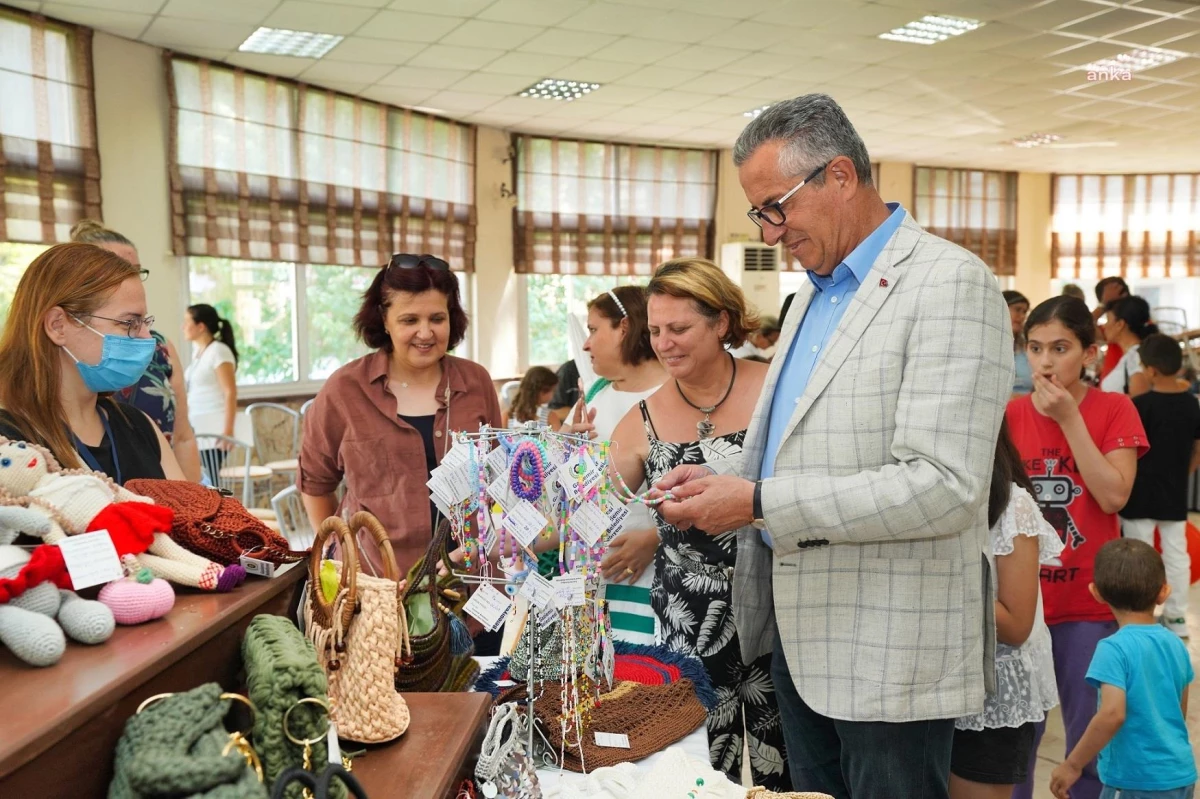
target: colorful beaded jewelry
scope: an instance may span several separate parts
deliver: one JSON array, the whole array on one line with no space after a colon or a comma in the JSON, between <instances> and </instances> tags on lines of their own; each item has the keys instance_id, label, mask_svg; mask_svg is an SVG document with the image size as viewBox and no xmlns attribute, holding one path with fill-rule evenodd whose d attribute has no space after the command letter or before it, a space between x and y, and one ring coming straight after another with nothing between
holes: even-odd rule
<instances>
[{"instance_id":1,"label":"colorful beaded jewelry","mask_svg":"<svg viewBox=\"0 0 1200 799\"><path fill-rule=\"evenodd\" d=\"M545 465L546 457L544 447L538 441L527 439L520 442L513 453L510 471L510 487L515 497L536 503L542 496L545 482Z\"/></svg>"}]
</instances>

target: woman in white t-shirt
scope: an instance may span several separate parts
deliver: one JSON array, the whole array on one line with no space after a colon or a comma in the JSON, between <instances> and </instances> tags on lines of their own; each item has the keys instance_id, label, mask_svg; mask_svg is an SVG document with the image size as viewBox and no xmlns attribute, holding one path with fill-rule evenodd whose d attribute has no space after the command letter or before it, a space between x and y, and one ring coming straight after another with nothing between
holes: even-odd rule
<instances>
[{"instance_id":1,"label":"woman in white t-shirt","mask_svg":"<svg viewBox=\"0 0 1200 799\"><path fill-rule=\"evenodd\" d=\"M199 304L188 307L183 326L183 334L193 345L191 361L184 372L190 421L200 447L201 462L209 482L217 485L216 474L224 459L225 446L217 445L208 436L220 435L234 436L237 405L236 369L238 358L233 329L229 321L222 319L212 305Z\"/></svg>"},{"instance_id":2,"label":"woman in white t-shirt","mask_svg":"<svg viewBox=\"0 0 1200 799\"><path fill-rule=\"evenodd\" d=\"M1103 378L1100 387L1103 391L1121 393L1137 396L1150 391L1150 382L1143 373L1139 352L1140 343L1145 337L1158 332L1158 327L1150 320L1150 309L1146 300L1138 296L1128 296L1113 301L1109 306L1103 330L1106 341L1120 346L1123 351L1122 358L1108 375Z\"/></svg>"}]
</instances>

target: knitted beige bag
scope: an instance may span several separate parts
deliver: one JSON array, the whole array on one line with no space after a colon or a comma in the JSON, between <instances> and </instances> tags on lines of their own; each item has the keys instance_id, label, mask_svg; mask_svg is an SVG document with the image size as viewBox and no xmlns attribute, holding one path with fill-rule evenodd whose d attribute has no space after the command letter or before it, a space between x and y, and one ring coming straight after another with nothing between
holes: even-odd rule
<instances>
[{"instance_id":1,"label":"knitted beige bag","mask_svg":"<svg viewBox=\"0 0 1200 799\"><path fill-rule=\"evenodd\" d=\"M307 635L314 644L328 679L331 715L340 737L363 743L380 743L395 739L407 730L410 719L408 706L393 684L397 665L409 643L407 621L399 595L396 564L386 531L372 515L360 512L351 517L349 526L338 517L330 517L320 526L311 551ZM385 577L375 577L359 572L355 533L362 528L374 538L384 560ZM332 561L338 576L337 594L332 603L327 600L321 582L321 555L332 535L338 539L343 562Z\"/></svg>"},{"instance_id":2,"label":"knitted beige bag","mask_svg":"<svg viewBox=\"0 0 1200 799\"><path fill-rule=\"evenodd\" d=\"M780 793L771 791L763 787L759 786L748 790L747 795L747 799L834 799L834 797L824 793L808 792L792 792Z\"/></svg>"}]
</instances>

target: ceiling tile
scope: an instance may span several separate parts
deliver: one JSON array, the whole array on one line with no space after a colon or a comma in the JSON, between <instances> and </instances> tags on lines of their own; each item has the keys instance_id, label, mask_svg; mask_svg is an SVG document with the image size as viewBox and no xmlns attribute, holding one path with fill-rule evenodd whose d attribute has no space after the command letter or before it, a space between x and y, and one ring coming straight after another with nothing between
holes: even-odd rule
<instances>
[{"instance_id":1,"label":"ceiling tile","mask_svg":"<svg viewBox=\"0 0 1200 799\"><path fill-rule=\"evenodd\" d=\"M705 44L716 46L748 50L757 52L775 44L803 39L804 30L787 25L773 24L750 21L743 21L718 32L704 40Z\"/></svg>"},{"instance_id":2,"label":"ceiling tile","mask_svg":"<svg viewBox=\"0 0 1200 799\"><path fill-rule=\"evenodd\" d=\"M389 9L408 12L422 12L430 14L467 18L474 16L491 4L492 0L437 0L437 2L428 2L428 0L394 0L387 5Z\"/></svg>"},{"instance_id":3,"label":"ceiling tile","mask_svg":"<svg viewBox=\"0 0 1200 799\"><path fill-rule=\"evenodd\" d=\"M1117 37L1119 32L1161 20L1160 16L1137 11L1116 8L1107 10L1100 14L1083 19L1057 29L1063 32L1098 37Z\"/></svg>"},{"instance_id":4,"label":"ceiling tile","mask_svg":"<svg viewBox=\"0 0 1200 799\"><path fill-rule=\"evenodd\" d=\"M527 118L533 118L546 113L546 104L551 101L530 98L509 96L500 99L487 107L486 111L490 113L517 115Z\"/></svg>"},{"instance_id":5,"label":"ceiling tile","mask_svg":"<svg viewBox=\"0 0 1200 799\"><path fill-rule=\"evenodd\" d=\"M158 17L150 25L140 38L147 43L169 48L194 44L211 48L236 49L255 29L254 24L238 24L191 20L180 20Z\"/></svg>"},{"instance_id":6,"label":"ceiling tile","mask_svg":"<svg viewBox=\"0 0 1200 799\"><path fill-rule=\"evenodd\" d=\"M544 76L523 76L492 73L490 66L487 71L472 73L450 87L454 91L501 95L513 95L538 82Z\"/></svg>"},{"instance_id":7,"label":"ceiling tile","mask_svg":"<svg viewBox=\"0 0 1200 799\"><path fill-rule=\"evenodd\" d=\"M726 116L718 114L710 113L701 110L677 110L665 119L666 123L691 127L701 127L722 120Z\"/></svg>"},{"instance_id":8,"label":"ceiling tile","mask_svg":"<svg viewBox=\"0 0 1200 799\"><path fill-rule=\"evenodd\" d=\"M457 69L444 69L422 68L410 66L404 66L396 69L378 81L379 85L409 88L434 89L443 89L453 85L468 75L468 71Z\"/></svg>"},{"instance_id":9,"label":"ceiling tile","mask_svg":"<svg viewBox=\"0 0 1200 799\"><path fill-rule=\"evenodd\" d=\"M570 31L554 28L536 37L522 46L521 51L544 54L581 57L587 56L615 41L617 37L611 34L587 32Z\"/></svg>"},{"instance_id":10,"label":"ceiling tile","mask_svg":"<svg viewBox=\"0 0 1200 799\"><path fill-rule=\"evenodd\" d=\"M497 99L495 95L487 95L474 93L451 91L442 91L425 100L422 105L458 112L470 112L493 104Z\"/></svg>"},{"instance_id":11,"label":"ceiling tile","mask_svg":"<svg viewBox=\"0 0 1200 799\"><path fill-rule=\"evenodd\" d=\"M483 19L532 25L551 26L584 9L588 4L585 0L497 0L478 14L478 19Z\"/></svg>"},{"instance_id":12,"label":"ceiling tile","mask_svg":"<svg viewBox=\"0 0 1200 799\"><path fill-rule=\"evenodd\" d=\"M373 84L367 82L322 81L318 84L325 88L351 95L360 96Z\"/></svg>"},{"instance_id":13,"label":"ceiling tile","mask_svg":"<svg viewBox=\"0 0 1200 799\"><path fill-rule=\"evenodd\" d=\"M698 110L719 114L723 116L738 116L762 104L754 100L739 96L721 96L706 102L703 108Z\"/></svg>"},{"instance_id":14,"label":"ceiling tile","mask_svg":"<svg viewBox=\"0 0 1200 799\"><path fill-rule=\"evenodd\" d=\"M317 59L235 52L228 59L229 64L247 69L288 78L295 78L318 61Z\"/></svg>"},{"instance_id":15,"label":"ceiling tile","mask_svg":"<svg viewBox=\"0 0 1200 799\"><path fill-rule=\"evenodd\" d=\"M639 86L666 89L677 87L702 73L691 71L674 69L650 65L620 79L619 82L624 85Z\"/></svg>"},{"instance_id":16,"label":"ceiling tile","mask_svg":"<svg viewBox=\"0 0 1200 799\"><path fill-rule=\"evenodd\" d=\"M1194 58L1185 58L1174 62L1143 71L1141 74L1146 77L1159 80L1167 79L1176 80L1183 80L1196 84L1196 78L1200 72L1200 59Z\"/></svg>"},{"instance_id":17,"label":"ceiling tile","mask_svg":"<svg viewBox=\"0 0 1200 799\"><path fill-rule=\"evenodd\" d=\"M1084 43L1079 39L1052 32L1038 34L1032 34L1027 38L991 48L993 52L1020 58L1041 58L1070 47L1074 47Z\"/></svg>"},{"instance_id":18,"label":"ceiling tile","mask_svg":"<svg viewBox=\"0 0 1200 799\"><path fill-rule=\"evenodd\" d=\"M638 103L649 98L663 94L660 90L648 87L627 86L616 84L607 84L595 93L596 98L610 104L618 104L622 106Z\"/></svg>"},{"instance_id":19,"label":"ceiling tile","mask_svg":"<svg viewBox=\"0 0 1200 799\"><path fill-rule=\"evenodd\" d=\"M439 41L443 44L470 47L486 47L504 49L514 49L543 32L543 27L477 20L468 20L461 23L452 31Z\"/></svg>"},{"instance_id":20,"label":"ceiling tile","mask_svg":"<svg viewBox=\"0 0 1200 799\"><path fill-rule=\"evenodd\" d=\"M631 6L606 3L593 3L559 23L559 27L570 30L595 32L618 35L631 35L649 30L656 30L663 14Z\"/></svg>"},{"instance_id":21,"label":"ceiling tile","mask_svg":"<svg viewBox=\"0 0 1200 799\"><path fill-rule=\"evenodd\" d=\"M7 4L17 8L36 13L40 11L42 4L39 0L7 0Z\"/></svg>"},{"instance_id":22,"label":"ceiling tile","mask_svg":"<svg viewBox=\"0 0 1200 799\"><path fill-rule=\"evenodd\" d=\"M376 14L365 28L364 33L369 33L371 38L386 39L415 42L435 42L458 25L457 21L451 17L384 10Z\"/></svg>"},{"instance_id":23,"label":"ceiling tile","mask_svg":"<svg viewBox=\"0 0 1200 799\"><path fill-rule=\"evenodd\" d=\"M768 24L777 24L782 22L807 28L824 27L835 24L838 20L855 13L868 13L864 8L864 3L857 0L842 0L836 4L823 0L783 0L783 2L762 4L758 3L753 4L757 11L752 19ZM909 17L916 18L920 14ZM927 5L926 0L921 0Z\"/></svg>"},{"instance_id":24,"label":"ceiling tile","mask_svg":"<svg viewBox=\"0 0 1200 799\"><path fill-rule=\"evenodd\" d=\"M395 66L402 64L425 48L426 44L410 42L400 42L351 36L346 38L321 60L328 61L338 61L357 62Z\"/></svg>"},{"instance_id":25,"label":"ceiling tile","mask_svg":"<svg viewBox=\"0 0 1200 799\"><path fill-rule=\"evenodd\" d=\"M1190 0L1131 0L1128 5L1141 9L1151 10L1171 14L1185 14L1189 12L1195 13L1196 8L1196 4Z\"/></svg>"},{"instance_id":26,"label":"ceiling tile","mask_svg":"<svg viewBox=\"0 0 1200 799\"><path fill-rule=\"evenodd\" d=\"M1126 31L1112 37L1115 40L1141 46L1162 46L1171 49L1175 49L1171 42L1186 38L1200 32L1200 23L1172 19L1168 19L1163 21Z\"/></svg>"},{"instance_id":27,"label":"ceiling tile","mask_svg":"<svg viewBox=\"0 0 1200 799\"><path fill-rule=\"evenodd\" d=\"M349 34L354 32L376 13L373 9L344 6L335 6L302 0L285 0L264 20L264 24L269 27L303 31L310 31L337 34Z\"/></svg>"},{"instance_id":28,"label":"ceiling tile","mask_svg":"<svg viewBox=\"0 0 1200 799\"><path fill-rule=\"evenodd\" d=\"M710 45L692 45L684 50L662 59L656 63L662 66L705 71L718 70L723 66L745 57L745 52L741 50L715 47Z\"/></svg>"},{"instance_id":29,"label":"ceiling tile","mask_svg":"<svg viewBox=\"0 0 1200 799\"><path fill-rule=\"evenodd\" d=\"M424 88L406 88L390 86L384 86L377 84L368 88L363 92L363 96L373 100L397 106L410 107L422 106L427 99L435 94L435 90Z\"/></svg>"},{"instance_id":30,"label":"ceiling tile","mask_svg":"<svg viewBox=\"0 0 1200 799\"><path fill-rule=\"evenodd\" d=\"M1054 64L1059 64L1070 67L1081 67L1087 64L1103 59L1110 58L1129 49L1128 47L1111 42L1097 41L1047 57L1047 61Z\"/></svg>"},{"instance_id":31,"label":"ceiling tile","mask_svg":"<svg viewBox=\"0 0 1200 799\"><path fill-rule=\"evenodd\" d=\"M636 125L622 122L612 122L600 120L598 121L592 121L581 127L580 133L592 138L601 138L620 135L625 133L637 126Z\"/></svg>"},{"instance_id":32,"label":"ceiling tile","mask_svg":"<svg viewBox=\"0 0 1200 799\"><path fill-rule=\"evenodd\" d=\"M628 37L623 37L591 54L593 58L604 60L624 62L629 64L644 65L652 64L686 49L687 45L683 43Z\"/></svg>"},{"instance_id":33,"label":"ceiling tile","mask_svg":"<svg viewBox=\"0 0 1200 799\"><path fill-rule=\"evenodd\" d=\"M632 106L619 112L617 116L622 122L628 122L638 124L656 123L670 115L672 111L668 109L654 107Z\"/></svg>"},{"instance_id":34,"label":"ceiling tile","mask_svg":"<svg viewBox=\"0 0 1200 799\"><path fill-rule=\"evenodd\" d=\"M355 82L360 81L369 85L376 82L393 71L393 66L384 64L364 63L337 61L322 59L303 72L301 76L304 80L321 83L332 81Z\"/></svg>"},{"instance_id":35,"label":"ceiling tile","mask_svg":"<svg viewBox=\"0 0 1200 799\"><path fill-rule=\"evenodd\" d=\"M664 108L672 110L684 110L707 111L706 104L716 99L716 95L696 93L677 89L672 91L664 92L646 104L656 108ZM687 85L681 88L687 89Z\"/></svg>"},{"instance_id":36,"label":"ceiling tile","mask_svg":"<svg viewBox=\"0 0 1200 799\"><path fill-rule=\"evenodd\" d=\"M668 143L672 137L685 131L684 127L667 124L651 124L640 126L630 131L629 135L654 143Z\"/></svg>"},{"instance_id":37,"label":"ceiling tile","mask_svg":"<svg viewBox=\"0 0 1200 799\"><path fill-rule=\"evenodd\" d=\"M54 3L44 3L41 10L45 15L95 28L119 36L137 40L153 19L150 15L130 13L100 9L94 9L77 6L67 6Z\"/></svg>"},{"instance_id":38,"label":"ceiling tile","mask_svg":"<svg viewBox=\"0 0 1200 799\"><path fill-rule=\"evenodd\" d=\"M1163 47L1192 54L1195 57L1200 58L1200 32L1180 39L1175 39L1163 44Z\"/></svg>"},{"instance_id":39,"label":"ceiling tile","mask_svg":"<svg viewBox=\"0 0 1200 799\"><path fill-rule=\"evenodd\" d=\"M762 0L752 3L731 2L727 0L691 0L683 6L688 11L695 14L714 16L727 19L745 20L766 12L770 9L777 12L786 5L785 0Z\"/></svg>"},{"instance_id":40,"label":"ceiling tile","mask_svg":"<svg viewBox=\"0 0 1200 799\"><path fill-rule=\"evenodd\" d=\"M157 14L162 5L161 0L73 0L73 2L61 3L47 3L46 5L60 6L65 5L77 6L94 10L108 10L151 15Z\"/></svg>"},{"instance_id":41,"label":"ceiling tile","mask_svg":"<svg viewBox=\"0 0 1200 799\"><path fill-rule=\"evenodd\" d=\"M555 119L584 120L599 119L607 117L621 110L622 106L614 104L596 102L594 98L588 97L570 102L545 100L541 102L545 107L545 112L538 117L550 117Z\"/></svg>"},{"instance_id":42,"label":"ceiling tile","mask_svg":"<svg viewBox=\"0 0 1200 799\"><path fill-rule=\"evenodd\" d=\"M594 58L586 58L575 61L559 70L555 77L571 80L583 81L607 84L638 71L638 65L613 61L607 61Z\"/></svg>"},{"instance_id":43,"label":"ceiling tile","mask_svg":"<svg viewBox=\"0 0 1200 799\"><path fill-rule=\"evenodd\" d=\"M721 17L705 16L682 11L667 12L664 18L656 21L651 29L656 37L672 41L695 43L716 35L729 26L730 21Z\"/></svg>"},{"instance_id":44,"label":"ceiling tile","mask_svg":"<svg viewBox=\"0 0 1200 799\"><path fill-rule=\"evenodd\" d=\"M504 54L503 50L494 50L477 47L460 47L438 44L430 46L406 62L413 66L447 69L454 68L472 70L480 69Z\"/></svg>"},{"instance_id":45,"label":"ceiling tile","mask_svg":"<svg viewBox=\"0 0 1200 799\"><path fill-rule=\"evenodd\" d=\"M688 80L687 89L718 94L726 94L733 93L742 88L758 81L758 76L746 75L728 74L713 71Z\"/></svg>"},{"instance_id":46,"label":"ceiling tile","mask_svg":"<svg viewBox=\"0 0 1200 799\"><path fill-rule=\"evenodd\" d=\"M260 24L278 4L278 0L169 0L159 13L163 16L187 19L206 20L225 22L240 22Z\"/></svg>"},{"instance_id":47,"label":"ceiling tile","mask_svg":"<svg viewBox=\"0 0 1200 799\"><path fill-rule=\"evenodd\" d=\"M560 69L573 62L574 58L567 56L556 56L519 52L510 52L502 56L488 65L488 72L505 75L536 75L541 78L550 77L557 77L557 73Z\"/></svg>"}]
</instances>

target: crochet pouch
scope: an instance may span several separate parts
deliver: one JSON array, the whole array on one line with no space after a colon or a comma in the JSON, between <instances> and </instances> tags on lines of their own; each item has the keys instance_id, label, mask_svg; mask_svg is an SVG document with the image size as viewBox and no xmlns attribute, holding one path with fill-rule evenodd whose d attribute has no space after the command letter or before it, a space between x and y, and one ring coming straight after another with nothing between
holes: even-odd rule
<instances>
[{"instance_id":1,"label":"crochet pouch","mask_svg":"<svg viewBox=\"0 0 1200 799\"><path fill-rule=\"evenodd\" d=\"M402 660L408 656L408 622L400 596L398 570L387 532L373 515L365 512L354 513L348 524L337 517L327 518L319 527L309 559L310 575L306 637L312 642L328 680L331 715L340 736L361 743L379 743L395 739L407 730L410 718L407 705L395 687L396 672ZM382 556L384 577L375 577L360 572L355 532L363 529L372 536ZM331 536L337 536L343 561L325 561L321 556ZM331 568L329 576L321 573Z\"/></svg>"},{"instance_id":2,"label":"crochet pouch","mask_svg":"<svg viewBox=\"0 0 1200 799\"><path fill-rule=\"evenodd\" d=\"M302 559L306 553L291 551L287 540L248 512L239 501L217 490L187 481L151 479L133 479L124 484L129 490L176 511L170 537L186 549L223 565L237 564L242 555L277 564L289 563Z\"/></svg>"},{"instance_id":3,"label":"crochet pouch","mask_svg":"<svg viewBox=\"0 0 1200 799\"><path fill-rule=\"evenodd\" d=\"M108 792L108 799L147 799L154 797L177 799L198 796L220 796L226 799L267 799L267 789L239 751L231 746L231 738L223 726L223 719L230 708L230 700L222 698L222 688L215 683L208 683L185 693L168 696L147 706L128 720L115 752L114 773Z\"/></svg>"},{"instance_id":4,"label":"crochet pouch","mask_svg":"<svg viewBox=\"0 0 1200 799\"><path fill-rule=\"evenodd\" d=\"M505 703L495 707L476 765L475 772L477 784L485 797L504 797L508 799L541 799L542 793L531 753L526 752L529 728L528 720L521 712L516 703Z\"/></svg>"},{"instance_id":5,"label":"crochet pouch","mask_svg":"<svg viewBox=\"0 0 1200 799\"><path fill-rule=\"evenodd\" d=\"M461 579L451 573L439 579L437 572L438 561L449 562L447 544L450 527L444 519L439 525L426 553L407 574L407 587L403 599L409 622L411 654L397 669L396 688L402 691L434 692L467 690L478 676L478 666L471 657L473 645L468 630L459 614L467 598L466 586Z\"/></svg>"},{"instance_id":6,"label":"crochet pouch","mask_svg":"<svg viewBox=\"0 0 1200 799\"><path fill-rule=\"evenodd\" d=\"M328 719L319 704L329 705L327 681L312 644L288 618L263 614L255 617L248 626L242 645L243 664L247 683L247 695L258 709L252 738L261 760L267 784L273 784L287 767L305 767L305 748L289 739L284 726L287 715L288 732L295 739L321 741L310 747L309 769L319 772L327 765L328 748L323 741L328 728ZM302 799L302 785L289 786L285 795L287 799ZM345 788L339 782L330 787L332 799L345 799ZM301 705L301 700L318 700Z\"/></svg>"}]
</instances>

